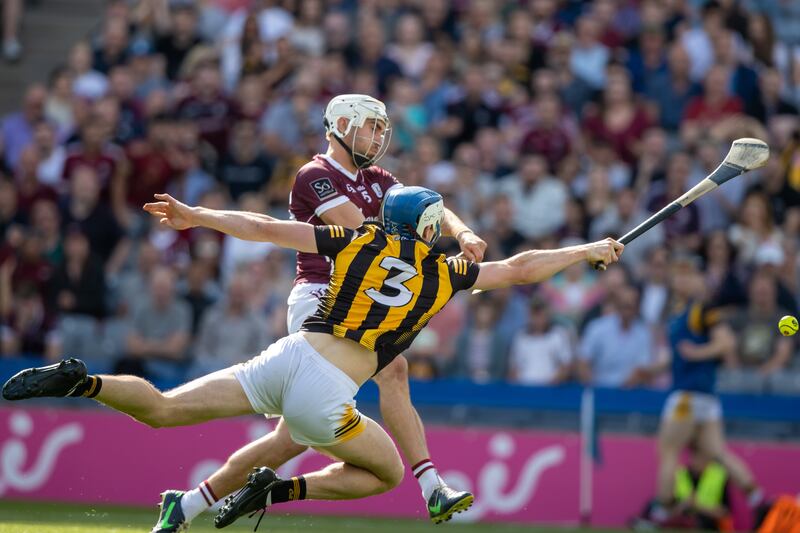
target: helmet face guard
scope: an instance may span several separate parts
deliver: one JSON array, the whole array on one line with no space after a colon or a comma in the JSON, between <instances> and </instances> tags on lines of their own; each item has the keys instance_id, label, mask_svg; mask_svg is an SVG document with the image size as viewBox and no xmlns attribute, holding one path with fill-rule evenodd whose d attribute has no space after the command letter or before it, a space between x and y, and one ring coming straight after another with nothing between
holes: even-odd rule
<instances>
[{"instance_id":1,"label":"helmet face guard","mask_svg":"<svg viewBox=\"0 0 800 533\"><path fill-rule=\"evenodd\" d=\"M360 169L366 168L376 163L386 152L390 143L392 128L383 103L378 100L367 95L356 95L341 95L334 98L330 101L325 112L324 123L326 129L350 155L355 166ZM359 150L355 149L358 139L367 139L366 148ZM339 130L338 122L342 117L348 121L344 131ZM371 130L366 132L364 127L369 119L373 121ZM349 146L345 139L352 131L352 146ZM378 148L373 155L369 154L377 143ZM378 128L379 123L383 125L383 130L379 133Z\"/></svg>"},{"instance_id":2,"label":"helmet face guard","mask_svg":"<svg viewBox=\"0 0 800 533\"><path fill-rule=\"evenodd\" d=\"M393 189L386 193L381 207L380 218L387 233L397 235L404 239L418 240L432 248L440 237L444 211L443 199L438 193L424 187L412 186ZM433 234L429 239L425 239L425 229L433 227Z\"/></svg>"},{"instance_id":3,"label":"helmet face guard","mask_svg":"<svg viewBox=\"0 0 800 533\"><path fill-rule=\"evenodd\" d=\"M419 216L415 232L419 239L432 248L441 236L441 227L444 216L444 208L443 201L440 196L438 200L426 206L421 215ZM429 227L433 227L434 233L429 240L424 240L424 232Z\"/></svg>"}]
</instances>

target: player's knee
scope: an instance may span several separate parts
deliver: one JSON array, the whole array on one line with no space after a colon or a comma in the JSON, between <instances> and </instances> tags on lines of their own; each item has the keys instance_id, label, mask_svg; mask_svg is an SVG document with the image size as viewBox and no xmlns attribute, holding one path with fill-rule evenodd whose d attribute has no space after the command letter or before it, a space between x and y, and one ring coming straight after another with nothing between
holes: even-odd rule
<instances>
[{"instance_id":1,"label":"player's knee","mask_svg":"<svg viewBox=\"0 0 800 533\"><path fill-rule=\"evenodd\" d=\"M405 471L403 464L398 455L389 467L382 473L381 480L383 483L383 492L385 492L393 489L400 485L404 477Z\"/></svg>"},{"instance_id":2,"label":"player's knee","mask_svg":"<svg viewBox=\"0 0 800 533\"><path fill-rule=\"evenodd\" d=\"M376 375L374 379L381 390L392 389L400 387L407 387L408 377L408 364L406 359L402 355L398 355L384 368Z\"/></svg>"}]
</instances>

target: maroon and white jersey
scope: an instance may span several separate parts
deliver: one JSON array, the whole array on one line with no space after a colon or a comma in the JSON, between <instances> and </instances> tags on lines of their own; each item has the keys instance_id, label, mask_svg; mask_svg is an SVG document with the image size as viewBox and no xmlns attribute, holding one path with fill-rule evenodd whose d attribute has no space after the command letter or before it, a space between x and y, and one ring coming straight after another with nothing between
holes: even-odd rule
<instances>
[{"instance_id":1,"label":"maroon and white jersey","mask_svg":"<svg viewBox=\"0 0 800 533\"><path fill-rule=\"evenodd\" d=\"M290 196L289 209L292 219L316 225L324 225L321 215L331 209L350 201L359 209L367 220L377 220L383 196L390 188L402 186L391 173L375 165L353 174L330 157L318 154L298 171ZM332 264L328 258L322 255L298 252L297 257L297 271L295 283L329 283Z\"/></svg>"}]
</instances>

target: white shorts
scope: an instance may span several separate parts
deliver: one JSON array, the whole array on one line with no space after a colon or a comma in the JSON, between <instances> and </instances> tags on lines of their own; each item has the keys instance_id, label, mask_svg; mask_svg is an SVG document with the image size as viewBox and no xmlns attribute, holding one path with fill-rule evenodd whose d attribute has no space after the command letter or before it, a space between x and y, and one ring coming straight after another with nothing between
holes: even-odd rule
<instances>
[{"instance_id":1,"label":"white shorts","mask_svg":"<svg viewBox=\"0 0 800 533\"><path fill-rule=\"evenodd\" d=\"M721 420L722 416L722 410L719 398L713 395L691 391L676 390L669 395L665 403L662 413L662 420L685 421L689 421L701 423Z\"/></svg>"},{"instance_id":2,"label":"white shorts","mask_svg":"<svg viewBox=\"0 0 800 533\"><path fill-rule=\"evenodd\" d=\"M276 341L258 356L247 362L234 367L235 374L254 410L259 413L275 416L282 415L288 426L292 439L299 444L313 446L329 446L347 441L361 433L366 426L367 417L357 412L354 397L358 389L357 384L347 375L323 357L299 334L295 333Z\"/></svg>"},{"instance_id":3,"label":"white shorts","mask_svg":"<svg viewBox=\"0 0 800 533\"><path fill-rule=\"evenodd\" d=\"M304 283L294 286L287 300L288 307L287 318L287 329L290 334L298 332L306 318L315 312L322 297L328 288L328 284L314 283Z\"/></svg>"}]
</instances>

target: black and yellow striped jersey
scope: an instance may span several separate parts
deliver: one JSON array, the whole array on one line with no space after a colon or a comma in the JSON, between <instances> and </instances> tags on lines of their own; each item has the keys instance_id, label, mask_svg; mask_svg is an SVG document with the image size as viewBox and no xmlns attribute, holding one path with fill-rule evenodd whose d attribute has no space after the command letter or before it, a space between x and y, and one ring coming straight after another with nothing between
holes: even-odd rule
<instances>
[{"instance_id":1,"label":"black and yellow striped jersey","mask_svg":"<svg viewBox=\"0 0 800 533\"><path fill-rule=\"evenodd\" d=\"M340 226L316 226L315 233L318 252L333 259L333 271L328 288L315 313L306 320L301 329L307 331L328 333L355 341L378 354L378 371L409 346L418 333L457 291L468 289L475 283L480 265L460 258L447 258L442 254L435 254L423 243L387 234L378 223L366 223L354 231Z\"/></svg>"}]
</instances>

